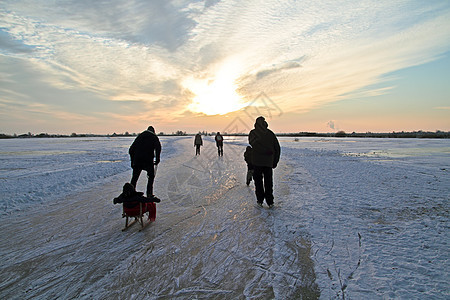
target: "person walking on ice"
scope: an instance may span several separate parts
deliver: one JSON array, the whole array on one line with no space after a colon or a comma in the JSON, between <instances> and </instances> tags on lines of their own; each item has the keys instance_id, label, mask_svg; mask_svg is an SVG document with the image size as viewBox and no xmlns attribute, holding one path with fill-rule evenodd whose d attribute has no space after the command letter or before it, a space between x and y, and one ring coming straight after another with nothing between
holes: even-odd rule
<instances>
[{"instance_id":1,"label":"person walking on ice","mask_svg":"<svg viewBox=\"0 0 450 300\"><path fill-rule=\"evenodd\" d=\"M202 139L200 133L196 134L194 141L194 146L196 149L196 156L199 155L200 155L200 148L203 144Z\"/></svg>"},{"instance_id":2,"label":"person walking on ice","mask_svg":"<svg viewBox=\"0 0 450 300\"><path fill-rule=\"evenodd\" d=\"M137 182L141 172L143 170L147 171L148 180L147 184L146 197L153 197L153 185L155 174L155 165L158 165L160 161L161 145L159 139L156 135L153 127L149 125L148 129L139 134L129 148L129 153L131 160L131 166L133 170L131 182L131 185L136 188Z\"/></svg>"},{"instance_id":3,"label":"person walking on ice","mask_svg":"<svg viewBox=\"0 0 450 300\"><path fill-rule=\"evenodd\" d=\"M262 206L264 199L270 208L272 208L274 204L273 187L273 169L276 168L280 158L281 149L277 137L272 131L268 129L268 123L266 122L264 117L260 116L256 120L254 127L256 127L250 131L248 138L252 149L252 163L254 168L253 175L256 196L258 205Z\"/></svg>"},{"instance_id":4,"label":"person walking on ice","mask_svg":"<svg viewBox=\"0 0 450 300\"><path fill-rule=\"evenodd\" d=\"M216 145L218 149L218 154L219 156L223 156L223 139L224 141L222 134L221 136L220 132L217 132L216 136L215 137Z\"/></svg>"}]
</instances>

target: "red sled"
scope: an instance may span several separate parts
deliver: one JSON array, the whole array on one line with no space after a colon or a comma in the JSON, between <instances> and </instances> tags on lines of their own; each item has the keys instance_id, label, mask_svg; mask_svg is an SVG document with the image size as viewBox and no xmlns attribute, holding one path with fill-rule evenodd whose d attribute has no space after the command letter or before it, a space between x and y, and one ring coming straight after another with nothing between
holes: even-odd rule
<instances>
[{"instance_id":1,"label":"red sled","mask_svg":"<svg viewBox=\"0 0 450 300\"><path fill-rule=\"evenodd\" d=\"M125 226L122 231L126 230L137 222L141 225L140 231L144 229L150 223L155 221L156 217L156 204L152 202L148 203L138 202L128 202L123 204L123 210L122 217L126 218ZM147 214L148 220L144 220L144 218ZM130 219L134 219L131 222Z\"/></svg>"},{"instance_id":2,"label":"red sled","mask_svg":"<svg viewBox=\"0 0 450 300\"><path fill-rule=\"evenodd\" d=\"M141 230L150 223L155 221L156 217L156 206L155 202L159 203L161 199L159 199L153 195L150 197L144 197L142 192L136 192L134 186L129 183L125 183L123 187L123 192L117 197L113 199L113 203L117 204L121 203L123 208L122 217L126 218L126 222L125 227L122 231L126 230L137 222L141 225ZM144 221L144 217L146 214L148 217L148 222ZM131 223L129 219L133 219Z\"/></svg>"}]
</instances>

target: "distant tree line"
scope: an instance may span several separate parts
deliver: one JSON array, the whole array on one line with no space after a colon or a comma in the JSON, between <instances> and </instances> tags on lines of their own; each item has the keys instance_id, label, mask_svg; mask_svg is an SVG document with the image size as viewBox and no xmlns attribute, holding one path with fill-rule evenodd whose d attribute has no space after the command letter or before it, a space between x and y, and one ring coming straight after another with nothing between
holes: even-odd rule
<instances>
[{"instance_id":1,"label":"distant tree line","mask_svg":"<svg viewBox=\"0 0 450 300\"><path fill-rule=\"evenodd\" d=\"M85 137L126 137L137 136L137 133L131 133L127 132L123 133L101 134L89 134L81 133L83 134L71 133L70 135L58 134L51 134L45 133L33 134L29 132L28 133L19 135L15 134L11 135L0 133L0 139L23 138L52 138ZM161 132L157 135L165 136L163 135L176 136L182 136L189 135L184 131L179 130L170 134L166 134L163 132Z\"/></svg>"},{"instance_id":2,"label":"distant tree line","mask_svg":"<svg viewBox=\"0 0 450 300\"><path fill-rule=\"evenodd\" d=\"M307 132L289 133L285 133L277 134L277 136L307 137L341 137L370 138L442 138L450 138L450 132L439 131L431 132L419 131L407 132L403 131L399 132L383 133L374 133L370 132L362 133L358 133L354 132L350 133L346 133L343 131L339 131L334 133L323 133Z\"/></svg>"},{"instance_id":3,"label":"distant tree line","mask_svg":"<svg viewBox=\"0 0 450 300\"><path fill-rule=\"evenodd\" d=\"M438 131L432 132L418 131L408 132L402 131L402 132L380 133L374 133L370 132L362 133L358 133L354 132L350 133L345 133L344 131L340 131L333 133L299 132L295 133L277 133L277 136L296 137L339 137L343 138L347 137L362 138L436 138L443 139L450 138L450 132ZM15 134L11 135L0 133L0 139L23 138L56 138L79 137L124 137L137 136L137 133L131 133L127 132L123 133L116 133L103 135L95 134L81 134L73 133L69 135L41 133L36 134L28 133L19 135ZM163 136L190 136L195 134L190 134L185 131L179 130L168 135L161 131L158 135ZM223 132L222 135L227 136L247 136L247 133L231 133ZM201 131L200 134L205 135L215 135L215 132Z\"/></svg>"}]
</instances>

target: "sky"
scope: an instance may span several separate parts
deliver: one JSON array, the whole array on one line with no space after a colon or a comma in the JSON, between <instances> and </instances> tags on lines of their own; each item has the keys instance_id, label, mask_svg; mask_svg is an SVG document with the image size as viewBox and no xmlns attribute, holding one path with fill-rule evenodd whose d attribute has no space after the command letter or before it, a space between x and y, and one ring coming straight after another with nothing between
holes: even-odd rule
<instances>
[{"instance_id":1,"label":"sky","mask_svg":"<svg viewBox=\"0 0 450 300\"><path fill-rule=\"evenodd\" d=\"M360 0L324 0L304 1L254 0L154 1L124 0L98 1L82 0L1 0L0 5L0 133L12 134L33 133L69 134L74 133L139 133L152 124L158 132L172 133L179 130L194 133L199 131L246 132L252 128L256 117L263 114L274 132L373 132L450 130L450 1L442 0Z\"/></svg>"}]
</instances>

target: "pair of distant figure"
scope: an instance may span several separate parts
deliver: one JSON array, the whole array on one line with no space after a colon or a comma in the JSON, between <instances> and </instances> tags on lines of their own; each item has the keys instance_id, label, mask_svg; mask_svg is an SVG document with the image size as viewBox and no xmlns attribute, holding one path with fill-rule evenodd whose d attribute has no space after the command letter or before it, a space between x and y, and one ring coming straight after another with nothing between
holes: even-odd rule
<instances>
[{"instance_id":1,"label":"pair of distant figure","mask_svg":"<svg viewBox=\"0 0 450 300\"><path fill-rule=\"evenodd\" d=\"M223 156L223 141L224 139L220 132L217 132L215 139L216 145L218 149L218 156ZM200 133L197 133L194 139L194 146L196 149L196 156L199 155L200 155L200 148L203 144L203 142Z\"/></svg>"},{"instance_id":2,"label":"pair of distant figure","mask_svg":"<svg viewBox=\"0 0 450 300\"><path fill-rule=\"evenodd\" d=\"M248 137L249 145L244 153L244 157L248 167L247 184L248 186L252 178L254 180L257 203L261 207L265 199L268 206L272 207L274 203L273 188L273 169L276 168L280 158L281 149L276 135L269 129L264 117L257 117L254 127L250 132ZM146 193L148 197L153 197L153 185L155 174L155 168L160 162L161 145L153 127L149 126L147 130L138 135L130 147L129 151L133 172L131 181L131 185L135 188L139 177L143 170L147 171L148 180ZM219 155L223 155L223 138L218 131L216 138L216 143ZM200 134L196 134L194 144L196 147L196 155L200 153L200 146L203 145Z\"/></svg>"}]
</instances>

